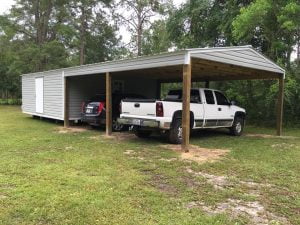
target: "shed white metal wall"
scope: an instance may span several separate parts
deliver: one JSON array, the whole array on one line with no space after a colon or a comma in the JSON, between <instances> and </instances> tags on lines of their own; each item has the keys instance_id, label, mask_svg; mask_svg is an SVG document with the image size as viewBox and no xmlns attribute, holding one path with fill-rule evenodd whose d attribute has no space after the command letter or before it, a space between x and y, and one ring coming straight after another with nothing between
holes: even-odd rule
<instances>
[{"instance_id":1,"label":"shed white metal wall","mask_svg":"<svg viewBox=\"0 0 300 225\"><path fill-rule=\"evenodd\" d=\"M56 119L63 120L63 81L62 72L58 71L52 71L50 72L45 72L30 74L22 76L22 108L23 112L28 114L35 115ZM44 77L44 113L36 113L35 92L35 78Z\"/></svg>"}]
</instances>

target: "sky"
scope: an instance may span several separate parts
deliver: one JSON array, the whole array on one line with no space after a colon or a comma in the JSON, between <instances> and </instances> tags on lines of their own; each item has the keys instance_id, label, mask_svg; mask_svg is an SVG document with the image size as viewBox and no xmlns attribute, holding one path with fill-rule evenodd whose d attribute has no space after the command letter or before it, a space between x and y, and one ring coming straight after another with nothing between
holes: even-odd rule
<instances>
[{"instance_id":1,"label":"sky","mask_svg":"<svg viewBox=\"0 0 300 225\"><path fill-rule=\"evenodd\" d=\"M2 14L8 11L11 6L14 2L14 0L0 0L0 14ZM121 34L122 32L123 41L126 43L128 43L130 39L130 35L127 31L126 28L121 28L120 31ZM187 0L173 0L174 4L177 6L178 6ZM294 51L292 55L292 59L293 61L296 57L296 51Z\"/></svg>"}]
</instances>

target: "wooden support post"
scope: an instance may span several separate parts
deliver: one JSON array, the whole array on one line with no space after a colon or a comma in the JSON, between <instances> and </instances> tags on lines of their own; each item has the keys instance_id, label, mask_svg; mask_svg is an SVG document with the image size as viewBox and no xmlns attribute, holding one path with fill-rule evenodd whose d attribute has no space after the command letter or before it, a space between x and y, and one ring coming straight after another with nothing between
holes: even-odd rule
<instances>
[{"instance_id":1,"label":"wooden support post","mask_svg":"<svg viewBox=\"0 0 300 225\"><path fill-rule=\"evenodd\" d=\"M182 139L183 137L182 144L182 150L186 152L190 151L189 150L190 126L190 100L191 80L191 65L189 64L187 65L183 65L183 80L182 99L183 99L182 104Z\"/></svg>"},{"instance_id":2,"label":"wooden support post","mask_svg":"<svg viewBox=\"0 0 300 225\"><path fill-rule=\"evenodd\" d=\"M209 88L210 85L208 84L210 84L209 81L205 81L205 88Z\"/></svg>"},{"instance_id":3,"label":"wooden support post","mask_svg":"<svg viewBox=\"0 0 300 225\"><path fill-rule=\"evenodd\" d=\"M277 105L277 135L280 136L282 135L282 131L283 117L283 111L284 93L284 78L279 78L279 89Z\"/></svg>"},{"instance_id":4,"label":"wooden support post","mask_svg":"<svg viewBox=\"0 0 300 225\"><path fill-rule=\"evenodd\" d=\"M69 127L69 85L67 77L64 77L64 127Z\"/></svg>"},{"instance_id":5,"label":"wooden support post","mask_svg":"<svg viewBox=\"0 0 300 225\"><path fill-rule=\"evenodd\" d=\"M108 71L106 74L106 108L105 106L106 112L106 135L110 136L112 133L112 94L111 75Z\"/></svg>"}]
</instances>

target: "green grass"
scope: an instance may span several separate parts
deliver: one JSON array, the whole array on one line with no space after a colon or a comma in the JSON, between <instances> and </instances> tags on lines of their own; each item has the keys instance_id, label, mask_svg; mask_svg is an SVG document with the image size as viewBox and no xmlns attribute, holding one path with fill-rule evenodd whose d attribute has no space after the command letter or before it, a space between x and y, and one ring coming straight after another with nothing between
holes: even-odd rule
<instances>
[{"instance_id":1,"label":"green grass","mask_svg":"<svg viewBox=\"0 0 300 225\"><path fill-rule=\"evenodd\" d=\"M187 209L186 204L192 201L201 201L208 205L214 205L227 199L259 200L267 210L281 217L285 217L293 224L300 224L300 129L285 129L285 134L297 138L269 138L245 136L239 137L231 137L225 131L211 132L199 132L192 135L191 143L202 147L228 149L232 151L219 162L200 164L177 160L169 162L161 159L178 157L178 154L170 150L163 149L159 146L166 143L163 138L155 137L145 140L131 139L119 141L102 137L104 131L94 130L78 133L58 133L57 128L62 125L47 121L34 119L21 113L18 107L0 105L0 224L157 224L245 224L250 222L244 217L233 218L230 214L209 215L198 208ZM272 188L262 188L260 197L249 196L245 187L237 185L228 189L216 190L202 178L194 178L186 171L187 167L210 174L229 176L234 182L251 180L260 183L272 185ZM246 132L272 134L274 130L250 127ZM128 150L134 150L134 155L123 154Z\"/></svg>"}]
</instances>

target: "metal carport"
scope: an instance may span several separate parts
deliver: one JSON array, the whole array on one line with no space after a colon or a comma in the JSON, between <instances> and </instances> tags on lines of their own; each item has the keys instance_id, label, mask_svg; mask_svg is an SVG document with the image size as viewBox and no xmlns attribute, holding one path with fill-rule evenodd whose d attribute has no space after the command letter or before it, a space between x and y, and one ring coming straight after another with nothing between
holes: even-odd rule
<instances>
[{"instance_id":1,"label":"metal carport","mask_svg":"<svg viewBox=\"0 0 300 225\"><path fill-rule=\"evenodd\" d=\"M273 62L255 50L250 46L239 46L237 47L207 48L189 49L149 56L145 56L136 58L99 63L63 69L64 83L64 122L65 126L69 126L68 83L68 78L74 76L79 76L97 74L105 76L106 82L106 134L111 136L112 130L112 111L111 107L112 95L111 84L112 77L134 77L138 78L143 77L150 78L156 80L158 85L164 82L183 82L182 122L183 134L182 150L188 151L190 131L190 90L192 81L203 81L207 82L211 81L234 80L267 79L277 79L279 83L279 90L277 108L277 135L282 135L283 104L285 71Z\"/></svg>"}]
</instances>

